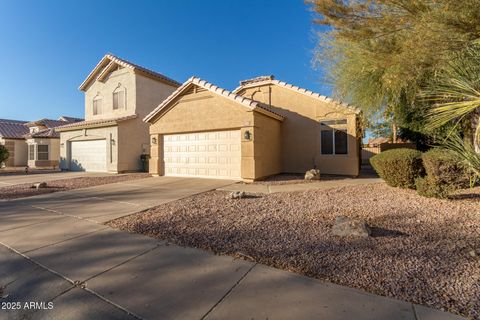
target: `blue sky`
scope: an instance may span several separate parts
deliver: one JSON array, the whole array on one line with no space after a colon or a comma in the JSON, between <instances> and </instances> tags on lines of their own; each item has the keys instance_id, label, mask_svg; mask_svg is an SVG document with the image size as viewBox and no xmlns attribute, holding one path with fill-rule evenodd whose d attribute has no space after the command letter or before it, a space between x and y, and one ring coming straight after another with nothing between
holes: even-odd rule
<instances>
[{"instance_id":1,"label":"blue sky","mask_svg":"<svg viewBox=\"0 0 480 320\"><path fill-rule=\"evenodd\" d=\"M83 117L84 109L83 93L77 88L105 53L109 52L183 82L191 76L196 75L227 89L234 89L240 80L260 75L274 74L277 78L327 95L331 95L331 89L323 83L321 71L312 69L312 51L315 46L315 32L320 29L312 23L313 14L302 0L226 0L98 1L47 1L0 0L0 118L31 120L45 117L56 118L62 115Z\"/></svg>"}]
</instances>

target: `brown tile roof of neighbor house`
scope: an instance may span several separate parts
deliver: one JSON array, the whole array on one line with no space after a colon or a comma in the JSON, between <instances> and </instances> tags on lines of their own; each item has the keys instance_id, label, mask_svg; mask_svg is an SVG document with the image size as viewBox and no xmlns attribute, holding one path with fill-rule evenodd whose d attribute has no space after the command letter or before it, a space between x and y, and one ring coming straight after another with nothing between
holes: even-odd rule
<instances>
[{"instance_id":1,"label":"brown tile roof of neighbor house","mask_svg":"<svg viewBox=\"0 0 480 320\"><path fill-rule=\"evenodd\" d=\"M23 136L29 132L29 128L25 125L25 122L20 121L16 120L0 119L0 137L10 139L23 139Z\"/></svg>"},{"instance_id":2,"label":"brown tile roof of neighbor house","mask_svg":"<svg viewBox=\"0 0 480 320\"><path fill-rule=\"evenodd\" d=\"M55 128L57 132L69 131L81 129L85 128L89 128L104 127L116 125L120 122L129 120L139 117L135 114L133 115L125 116L113 118L106 119L90 120L82 121L65 125Z\"/></svg>"},{"instance_id":3,"label":"brown tile roof of neighbor house","mask_svg":"<svg viewBox=\"0 0 480 320\"><path fill-rule=\"evenodd\" d=\"M96 75L98 74L98 79L102 80L116 65L131 69L143 75L166 83L175 87L177 87L182 84L164 75L131 62L120 58L111 54L106 54L95 67L86 78L79 87L80 90L85 91L89 83L94 80Z\"/></svg>"},{"instance_id":4,"label":"brown tile roof of neighbor house","mask_svg":"<svg viewBox=\"0 0 480 320\"><path fill-rule=\"evenodd\" d=\"M63 125L76 123L84 120L83 119L61 116L59 120L47 119L46 118L26 123L25 125L29 127L41 126L46 128L42 130L36 132L28 133L23 136L26 138L35 138L39 137L44 138L59 138L60 136L58 132L56 132L55 128Z\"/></svg>"},{"instance_id":5,"label":"brown tile roof of neighbor house","mask_svg":"<svg viewBox=\"0 0 480 320\"><path fill-rule=\"evenodd\" d=\"M239 86L233 90L233 93L239 93L243 89L257 86L262 85L275 84L280 86L316 99L322 100L323 101L335 103L343 107L351 110L357 114L361 113L361 110L358 108L350 105L341 101L336 100L304 88L299 87L282 81L276 80L272 74L271 76L262 76L251 79L240 81L240 86Z\"/></svg>"},{"instance_id":6,"label":"brown tile roof of neighbor house","mask_svg":"<svg viewBox=\"0 0 480 320\"><path fill-rule=\"evenodd\" d=\"M148 122L156 115L167 105L184 91L188 87L191 85L199 86L217 94L239 103L250 109L263 113L269 116L279 120L283 120L285 118L271 110L265 105L261 103L242 96L238 95L227 90L214 85L202 79L194 76L190 78L168 97L156 108L143 119L143 121Z\"/></svg>"}]
</instances>

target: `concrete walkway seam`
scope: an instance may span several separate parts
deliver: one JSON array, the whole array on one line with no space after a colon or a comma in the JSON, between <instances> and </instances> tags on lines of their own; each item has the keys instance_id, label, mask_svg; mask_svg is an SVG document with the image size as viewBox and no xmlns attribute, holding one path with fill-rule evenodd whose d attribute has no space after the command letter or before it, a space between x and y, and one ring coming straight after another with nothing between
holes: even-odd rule
<instances>
[{"instance_id":1,"label":"concrete walkway seam","mask_svg":"<svg viewBox=\"0 0 480 320\"><path fill-rule=\"evenodd\" d=\"M159 243L157 243L154 247L147 249L134 256L127 259L107 269L102 271L97 274L90 277L83 281L87 286L87 281L88 281L103 274L116 268L135 259L148 253L160 247L162 245Z\"/></svg>"},{"instance_id":2,"label":"concrete walkway seam","mask_svg":"<svg viewBox=\"0 0 480 320\"><path fill-rule=\"evenodd\" d=\"M254 263L245 273L226 293L219 299L219 301L214 304L201 318L201 320L203 320L219 305L225 300L228 296L242 281L250 272L252 269L258 265L258 263Z\"/></svg>"},{"instance_id":3,"label":"concrete walkway seam","mask_svg":"<svg viewBox=\"0 0 480 320\"><path fill-rule=\"evenodd\" d=\"M140 320L146 320L126 309L104 298L93 291L84 287L77 282L72 280L67 277L44 265L34 260L22 253L7 245L0 241L0 245L2 245L11 251L21 256L30 262L63 279L73 285L72 287L66 290L58 295L52 299L52 301L57 298L66 293L74 289L75 288L79 288L93 294L102 300L127 313L128 314Z\"/></svg>"}]
</instances>

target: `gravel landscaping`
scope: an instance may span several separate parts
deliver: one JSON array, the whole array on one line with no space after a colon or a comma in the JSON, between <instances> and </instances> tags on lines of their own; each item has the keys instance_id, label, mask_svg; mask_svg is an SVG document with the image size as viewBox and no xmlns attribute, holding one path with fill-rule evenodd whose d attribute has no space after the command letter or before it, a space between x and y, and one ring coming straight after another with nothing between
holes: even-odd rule
<instances>
[{"instance_id":1,"label":"gravel landscaping","mask_svg":"<svg viewBox=\"0 0 480 320\"><path fill-rule=\"evenodd\" d=\"M82 188L113 183L146 178L150 176L148 173L133 173L129 174L124 174L93 177L77 177L75 178L47 181L47 187L38 189L32 188L33 184L31 183L21 184L12 186L0 187L0 199L7 200L28 197L43 194L65 191Z\"/></svg>"},{"instance_id":2,"label":"gravel landscaping","mask_svg":"<svg viewBox=\"0 0 480 320\"><path fill-rule=\"evenodd\" d=\"M243 199L226 199L228 193L217 191L209 192L156 207L144 212L112 221L110 226L155 237L186 246L196 247L255 261L335 283L448 311L480 320L480 188L465 190L453 200L442 200L420 197L415 191L392 188L384 184L370 184L332 189L262 195L252 195ZM331 228L338 215L365 220L372 228L372 236L365 238L341 237L332 235Z\"/></svg>"}]
</instances>

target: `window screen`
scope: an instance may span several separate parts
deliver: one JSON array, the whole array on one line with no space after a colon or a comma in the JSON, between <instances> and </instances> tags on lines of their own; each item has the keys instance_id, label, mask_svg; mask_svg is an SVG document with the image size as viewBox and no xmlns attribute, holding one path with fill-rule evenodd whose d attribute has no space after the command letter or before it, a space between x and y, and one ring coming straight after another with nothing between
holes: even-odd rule
<instances>
[{"instance_id":1,"label":"window screen","mask_svg":"<svg viewBox=\"0 0 480 320\"><path fill-rule=\"evenodd\" d=\"M335 146L335 154L347 154L348 149L347 142L347 135L346 131L342 130L335 130L335 140L334 138Z\"/></svg>"},{"instance_id":2,"label":"window screen","mask_svg":"<svg viewBox=\"0 0 480 320\"><path fill-rule=\"evenodd\" d=\"M35 145L29 145L29 150L28 157L29 155L29 160L35 160Z\"/></svg>"},{"instance_id":3,"label":"window screen","mask_svg":"<svg viewBox=\"0 0 480 320\"><path fill-rule=\"evenodd\" d=\"M321 133L321 153L324 154L333 154L333 130L322 130Z\"/></svg>"},{"instance_id":4,"label":"window screen","mask_svg":"<svg viewBox=\"0 0 480 320\"><path fill-rule=\"evenodd\" d=\"M37 159L40 160L47 160L49 159L48 154L48 145L38 145L37 148Z\"/></svg>"}]
</instances>

